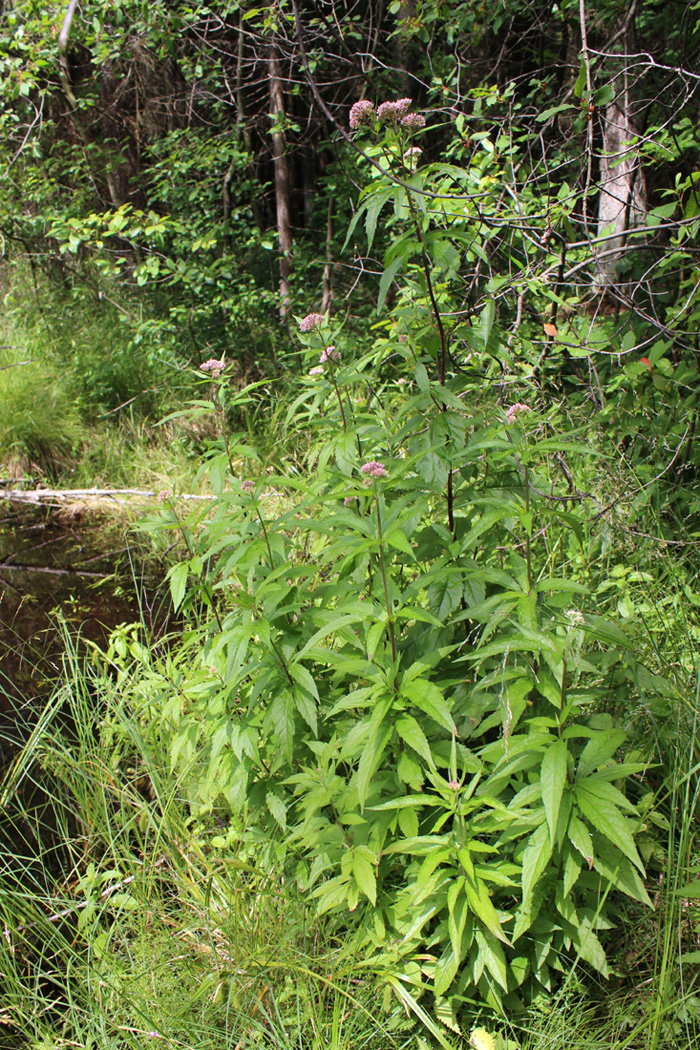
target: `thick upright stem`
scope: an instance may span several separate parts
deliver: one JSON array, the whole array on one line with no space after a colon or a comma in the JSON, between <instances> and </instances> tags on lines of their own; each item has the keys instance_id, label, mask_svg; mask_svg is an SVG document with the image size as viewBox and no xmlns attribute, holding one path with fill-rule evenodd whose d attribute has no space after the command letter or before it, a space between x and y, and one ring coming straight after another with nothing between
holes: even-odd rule
<instances>
[{"instance_id":1,"label":"thick upright stem","mask_svg":"<svg viewBox=\"0 0 700 1050\"><path fill-rule=\"evenodd\" d=\"M393 610L391 605L388 586L385 563L383 537L380 506L375 483L374 488L375 499L380 566L384 591L388 625L392 654L392 659L395 665L396 659L396 647L393 614Z\"/></svg>"}]
</instances>

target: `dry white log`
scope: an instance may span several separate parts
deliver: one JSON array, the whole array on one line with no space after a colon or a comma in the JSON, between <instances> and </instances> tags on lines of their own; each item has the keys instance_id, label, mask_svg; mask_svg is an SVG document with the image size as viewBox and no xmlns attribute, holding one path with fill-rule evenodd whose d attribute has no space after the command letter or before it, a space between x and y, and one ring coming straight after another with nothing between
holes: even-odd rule
<instances>
[{"instance_id":1,"label":"dry white log","mask_svg":"<svg viewBox=\"0 0 700 1050\"><path fill-rule=\"evenodd\" d=\"M55 502L60 504L68 502L77 502L89 500L113 500L124 505L129 500L118 497L133 497L143 499L158 499L160 494L150 490L128 489L100 489L96 488L55 490L46 488L24 489L0 488L0 500L5 500L38 504ZM209 495L183 494L172 495L168 494L166 498L173 501L183 500L210 501L216 497Z\"/></svg>"}]
</instances>

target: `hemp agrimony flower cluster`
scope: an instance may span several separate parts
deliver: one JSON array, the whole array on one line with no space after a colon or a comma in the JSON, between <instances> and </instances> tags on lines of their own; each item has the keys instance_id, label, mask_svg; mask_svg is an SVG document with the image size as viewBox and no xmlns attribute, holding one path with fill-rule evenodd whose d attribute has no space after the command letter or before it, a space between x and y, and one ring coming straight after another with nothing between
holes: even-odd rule
<instances>
[{"instance_id":1,"label":"hemp agrimony flower cluster","mask_svg":"<svg viewBox=\"0 0 700 1050\"><path fill-rule=\"evenodd\" d=\"M391 123L395 128L400 126L412 133L426 126L426 118L420 114L407 112L414 101L407 97L402 99L385 101L380 104L375 111L374 104L368 100L360 100L352 105L349 116L349 125L351 130L359 130L362 125L372 125L376 122L383 124Z\"/></svg>"}]
</instances>

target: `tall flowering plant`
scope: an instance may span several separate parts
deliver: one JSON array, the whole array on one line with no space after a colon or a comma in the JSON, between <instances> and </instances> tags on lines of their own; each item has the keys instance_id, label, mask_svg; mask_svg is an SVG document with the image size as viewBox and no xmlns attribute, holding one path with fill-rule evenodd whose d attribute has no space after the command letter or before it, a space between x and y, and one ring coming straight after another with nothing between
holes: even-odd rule
<instances>
[{"instance_id":1,"label":"tall flowering plant","mask_svg":"<svg viewBox=\"0 0 700 1050\"><path fill-rule=\"evenodd\" d=\"M560 428L560 417L533 378L517 367L491 297L466 321L460 303L483 218L465 197L471 174L443 164L414 164L412 137L424 129L407 98L375 105L364 99L351 110L350 127L383 150L384 168L363 193L353 227L364 217L368 243L389 206L388 244L377 294L382 313L371 352L358 356L335 318L313 312L298 320L304 367L285 419L307 448L304 471L277 473L272 463L260 467L251 493L234 479L226 456L209 464L218 479L218 501L201 526L178 598L206 585L212 614L198 625L198 657L162 710L162 728L172 736L172 762L189 782L192 799L231 823L230 842L252 835L262 862L276 858L321 912L337 917L361 958L374 961L404 1004L457 1026L466 1001L514 1010L582 964L606 975L605 931L612 923L611 891L649 905L635 834L641 817L625 793L626 782L642 767L624 759L625 730L595 704L602 688L625 691L636 672L625 633L600 618L584 584L569 572L592 536L581 475L591 453ZM251 461L254 450L238 445L238 456Z\"/></svg>"}]
</instances>

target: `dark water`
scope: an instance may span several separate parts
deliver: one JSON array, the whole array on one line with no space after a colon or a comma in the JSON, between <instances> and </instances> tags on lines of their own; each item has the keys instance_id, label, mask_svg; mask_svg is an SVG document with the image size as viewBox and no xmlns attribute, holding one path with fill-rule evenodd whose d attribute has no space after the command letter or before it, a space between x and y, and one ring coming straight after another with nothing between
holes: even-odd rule
<instances>
[{"instance_id":1,"label":"dark water","mask_svg":"<svg viewBox=\"0 0 700 1050\"><path fill-rule=\"evenodd\" d=\"M168 627L166 589L154 572L148 570L142 553L135 552L125 524L112 524L78 513L0 501L0 795L18 749L27 741L60 677L67 632L79 657L87 651L87 641L103 645L116 625L143 619L156 637ZM0 812L0 887L5 880L43 896L44 881L58 875L61 864L59 837L52 834L51 786L27 777ZM25 1046L22 1035L2 1020L2 982L0 978L0 1050Z\"/></svg>"},{"instance_id":2,"label":"dark water","mask_svg":"<svg viewBox=\"0 0 700 1050\"><path fill-rule=\"evenodd\" d=\"M167 612L160 580L144 568L143 556L134 551L125 524L106 524L75 512L0 502L0 713L14 719L24 706L44 694L60 672L60 656L64 642L56 624L61 619L75 638L102 643L116 625L143 617L156 636L166 627Z\"/></svg>"}]
</instances>

